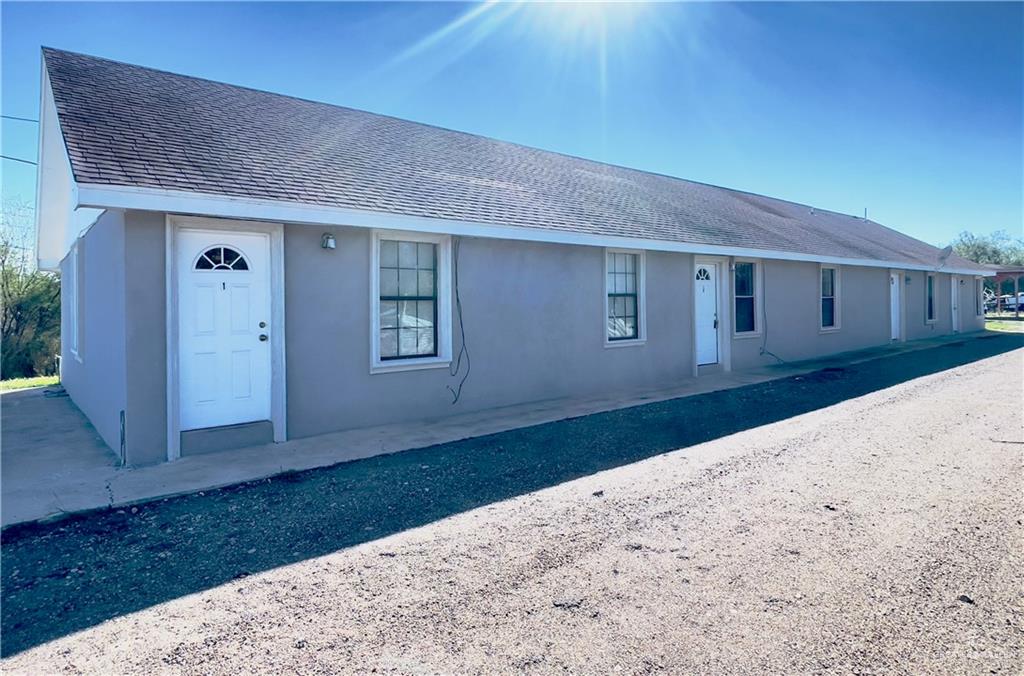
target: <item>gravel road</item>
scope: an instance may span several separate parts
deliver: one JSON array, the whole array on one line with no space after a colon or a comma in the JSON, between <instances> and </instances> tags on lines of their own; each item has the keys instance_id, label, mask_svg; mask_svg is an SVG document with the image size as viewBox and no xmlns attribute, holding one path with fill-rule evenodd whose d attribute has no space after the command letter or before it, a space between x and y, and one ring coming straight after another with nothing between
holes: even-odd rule
<instances>
[{"instance_id":1,"label":"gravel road","mask_svg":"<svg viewBox=\"0 0 1024 676\"><path fill-rule=\"evenodd\" d=\"M1020 673L1024 667L1024 435L1021 422L1024 361L1020 340L985 339L735 390L518 431L141 507L4 532L4 673L140 673L339 672L429 673L560 672L807 672ZM344 521L345 536L329 528Z\"/></svg>"}]
</instances>

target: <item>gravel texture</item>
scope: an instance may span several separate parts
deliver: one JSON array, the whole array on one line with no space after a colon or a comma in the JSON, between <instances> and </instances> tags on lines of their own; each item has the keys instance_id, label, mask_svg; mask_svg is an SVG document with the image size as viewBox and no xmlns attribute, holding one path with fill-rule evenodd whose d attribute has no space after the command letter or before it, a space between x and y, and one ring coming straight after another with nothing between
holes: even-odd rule
<instances>
[{"instance_id":1,"label":"gravel texture","mask_svg":"<svg viewBox=\"0 0 1024 676\"><path fill-rule=\"evenodd\" d=\"M467 673L512 672L800 672L1020 673L1024 664L1024 436L1021 418L1024 357L1019 336L980 339L780 381L571 420L115 511L3 531L3 672L140 673L336 672Z\"/></svg>"}]
</instances>

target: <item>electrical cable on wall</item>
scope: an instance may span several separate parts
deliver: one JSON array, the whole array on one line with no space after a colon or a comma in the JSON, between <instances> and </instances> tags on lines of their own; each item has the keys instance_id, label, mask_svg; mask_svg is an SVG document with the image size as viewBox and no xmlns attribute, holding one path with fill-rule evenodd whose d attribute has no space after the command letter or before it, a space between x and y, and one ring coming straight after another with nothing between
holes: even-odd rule
<instances>
[{"instance_id":1,"label":"electrical cable on wall","mask_svg":"<svg viewBox=\"0 0 1024 676\"><path fill-rule=\"evenodd\" d=\"M768 332L766 304L765 299L767 295L764 280L767 278L762 267L761 286L761 292L762 326L762 344L760 348L759 354L763 356L767 355L777 360L779 364L787 363L782 358L766 349Z\"/></svg>"},{"instance_id":2,"label":"electrical cable on wall","mask_svg":"<svg viewBox=\"0 0 1024 676\"><path fill-rule=\"evenodd\" d=\"M453 279L455 291L455 301L456 311L460 333L460 349L455 362L450 368L450 374L453 378L459 373L464 357L466 364L466 370L456 388L446 386L453 396L452 406L459 401L463 387L470 374L471 366L470 356L467 345L464 325L459 283L459 257L461 238L455 237L453 243Z\"/></svg>"}]
</instances>

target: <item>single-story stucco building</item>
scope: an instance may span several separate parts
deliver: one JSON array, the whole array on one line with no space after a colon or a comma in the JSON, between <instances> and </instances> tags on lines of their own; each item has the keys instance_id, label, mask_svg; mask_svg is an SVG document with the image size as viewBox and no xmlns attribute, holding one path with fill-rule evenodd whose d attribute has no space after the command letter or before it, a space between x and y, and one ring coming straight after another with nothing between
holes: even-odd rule
<instances>
[{"instance_id":1,"label":"single-story stucco building","mask_svg":"<svg viewBox=\"0 0 1024 676\"><path fill-rule=\"evenodd\" d=\"M713 373L982 328L981 267L872 221L777 199L591 161L403 120L52 49L43 49L38 220L38 265L62 273L62 380L69 395L126 464L155 463L214 448L299 437L537 401L660 387Z\"/></svg>"}]
</instances>

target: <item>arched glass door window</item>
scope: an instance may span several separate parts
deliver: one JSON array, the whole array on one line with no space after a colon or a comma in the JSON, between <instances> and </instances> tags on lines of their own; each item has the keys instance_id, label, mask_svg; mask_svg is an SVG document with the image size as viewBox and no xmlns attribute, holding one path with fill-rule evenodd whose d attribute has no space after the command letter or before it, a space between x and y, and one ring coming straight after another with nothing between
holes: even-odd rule
<instances>
[{"instance_id":1,"label":"arched glass door window","mask_svg":"<svg viewBox=\"0 0 1024 676\"><path fill-rule=\"evenodd\" d=\"M696 277L697 281L703 281L710 280L710 275L707 269L702 267L697 270Z\"/></svg>"},{"instance_id":2,"label":"arched glass door window","mask_svg":"<svg viewBox=\"0 0 1024 676\"><path fill-rule=\"evenodd\" d=\"M247 261L241 253L230 247L219 245L208 248L195 260L194 270L222 270L241 271L250 270Z\"/></svg>"}]
</instances>

